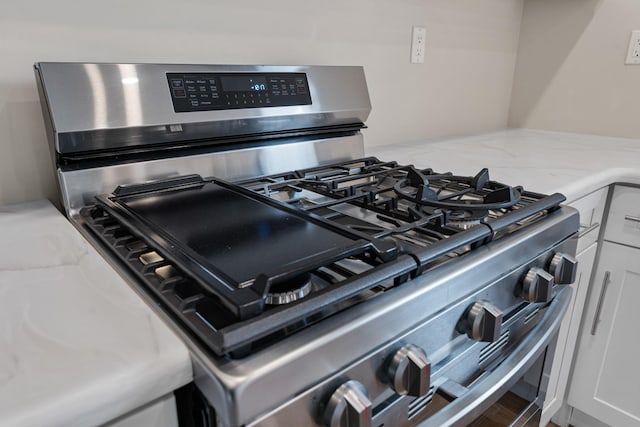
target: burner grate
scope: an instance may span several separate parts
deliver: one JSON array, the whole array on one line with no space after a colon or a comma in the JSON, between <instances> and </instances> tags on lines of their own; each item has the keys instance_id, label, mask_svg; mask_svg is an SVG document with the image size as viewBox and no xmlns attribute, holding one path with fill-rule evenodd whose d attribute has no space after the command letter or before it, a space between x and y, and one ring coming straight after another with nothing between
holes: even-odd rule
<instances>
[{"instance_id":1,"label":"burner grate","mask_svg":"<svg viewBox=\"0 0 640 427\"><path fill-rule=\"evenodd\" d=\"M244 354L399 285L427 270L464 255L482 245L527 226L557 208L564 199L561 195L544 196L490 181L484 171L474 177L459 177L367 158L342 163L247 180L232 184L213 178L190 176L119 188L110 195L97 196L97 205L81 210L82 223L114 252L118 257L171 312L217 354ZM290 233L268 235L262 250L254 250L263 232L291 223L298 224L301 238L292 238ZM190 254L189 249L202 247L224 250L229 246L244 246L248 249L237 254L217 253L201 261L200 253ZM302 243L318 246L316 240L329 236L330 244L306 255L300 253ZM286 251L281 261L256 264L275 249ZM233 236L255 229L244 241ZM513 203L497 199L516 195ZM427 203L430 199L437 200L441 207ZM412 197L398 194L398 187Z\"/></svg>"},{"instance_id":2,"label":"burner grate","mask_svg":"<svg viewBox=\"0 0 640 427\"><path fill-rule=\"evenodd\" d=\"M143 237L133 232L100 206L90 206L81 210L81 223L115 253L122 264L128 268L156 297L161 304L169 308L175 320L186 325L210 348L219 355L228 354L239 358L258 346L267 345L273 339L291 334L324 318L408 280L409 274L417 265L411 258L404 256L383 264L369 262L355 258L342 259L313 270L310 274L314 290L283 305L267 304L262 312L252 318L243 320L228 308L227 304L207 286L203 286L190 272L184 270L167 256L162 249L149 242L149 236Z\"/></svg>"},{"instance_id":3,"label":"burner grate","mask_svg":"<svg viewBox=\"0 0 640 427\"><path fill-rule=\"evenodd\" d=\"M371 157L346 162L242 181L238 184L263 195L274 198L304 211L344 224L353 229L371 234L377 238L390 237L401 243L403 251L419 259L422 264L432 264L449 253L457 255L514 231L538 219L557 207L564 199L560 194L546 196L525 191L519 186L513 187L490 180L488 170L483 169L473 177L456 176L450 173L437 173L432 170L399 165L395 162L383 162ZM344 220L344 214L362 221ZM283 187L288 189L285 198L282 192Z\"/></svg>"}]
</instances>

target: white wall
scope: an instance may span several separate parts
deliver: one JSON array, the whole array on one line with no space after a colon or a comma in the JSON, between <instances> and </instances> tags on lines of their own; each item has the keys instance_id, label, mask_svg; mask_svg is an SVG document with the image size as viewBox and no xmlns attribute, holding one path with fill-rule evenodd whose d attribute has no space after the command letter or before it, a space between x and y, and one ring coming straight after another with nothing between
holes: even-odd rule
<instances>
[{"instance_id":1,"label":"white wall","mask_svg":"<svg viewBox=\"0 0 640 427\"><path fill-rule=\"evenodd\" d=\"M373 106L365 136L367 144L375 145L423 139L438 136L469 133L504 127L507 121L523 0L336 0L310 1L274 0L267 2L255 0L109 1L32 0L28 1L4 1L0 10L0 204L41 197L55 198L55 182L46 142L32 68L34 61L237 63L294 64L343 64L364 65ZM409 65L411 25L427 26L426 64Z\"/></svg>"},{"instance_id":2,"label":"white wall","mask_svg":"<svg viewBox=\"0 0 640 427\"><path fill-rule=\"evenodd\" d=\"M624 65L631 30L640 29L640 0L526 0L525 3L509 125L515 127L522 127L636 138L640 138L640 65Z\"/></svg>"}]
</instances>

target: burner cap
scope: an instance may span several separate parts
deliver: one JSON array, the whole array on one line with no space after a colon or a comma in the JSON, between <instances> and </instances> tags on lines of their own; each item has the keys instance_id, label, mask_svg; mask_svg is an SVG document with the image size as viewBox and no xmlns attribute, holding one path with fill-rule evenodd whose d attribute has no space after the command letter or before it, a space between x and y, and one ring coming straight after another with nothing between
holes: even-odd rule
<instances>
[{"instance_id":1,"label":"burner cap","mask_svg":"<svg viewBox=\"0 0 640 427\"><path fill-rule=\"evenodd\" d=\"M447 223L447 225L463 230L468 229L480 223L488 217L488 211L478 210L480 211L469 211L466 210L462 211L454 211L449 214L449 220Z\"/></svg>"},{"instance_id":2,"label":"burner cap","mask_svg":"<svg viewBox=\"0 0 640 427\"><path fill-rule=\"evenodd\" d=\"M303 298L311 292L312 288L311 275L306 273L272 285L269 290L265 298L265 303L269 305L282 305L291 303Z\"/></svg>"}]
</instances>

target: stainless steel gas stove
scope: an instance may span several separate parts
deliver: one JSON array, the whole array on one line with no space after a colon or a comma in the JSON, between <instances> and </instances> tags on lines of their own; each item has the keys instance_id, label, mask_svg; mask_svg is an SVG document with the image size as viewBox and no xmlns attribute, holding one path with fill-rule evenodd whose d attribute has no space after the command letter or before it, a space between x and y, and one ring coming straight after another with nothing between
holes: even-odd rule
<instances>
[{"instance_id":1,"label":"stainless steel gas stove","mask_svg":"<svg viewBox=\"0 0 640 427\"><path fill-rule=\"evenodd\" d=\"M567 303L574 274L578 213L562 205L562 194L542 195L491 180L486 168L468 178L364 156L361 131L371 109L363 71L360 67L38 63L36 75L60 185L62 203L70 220L178 333L192 352L195 382L178 400L185 425L251 426L435 426L471 424L509 389L528 401L527 417L541 405L554 339Z\"/></svg>"}]
</instances>

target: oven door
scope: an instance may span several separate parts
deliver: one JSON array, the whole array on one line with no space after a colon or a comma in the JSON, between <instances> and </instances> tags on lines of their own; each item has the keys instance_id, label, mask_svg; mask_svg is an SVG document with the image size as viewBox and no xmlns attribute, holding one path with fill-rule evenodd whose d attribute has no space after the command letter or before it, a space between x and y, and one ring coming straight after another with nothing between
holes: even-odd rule
<instances>
[{"instance_id":1,"label":"oven door","mask_svg":"<svg viewBox=\"0 0 640 427\"><path fill-rule=\"evenodd\" d=\"M541 320L515 350L493 369L466 386L450 382L443 383L434 394L430 406L431 415L417 426L423 427L466 426L537 426L545 396L547 381L547 375L550 370L559 327L571 295L571 288L565 287L556 296ZM496 403L502 399L509 400L508 406L522 408L511 415L508 411L501 411Z\"/></svg>"}]
</instances>

